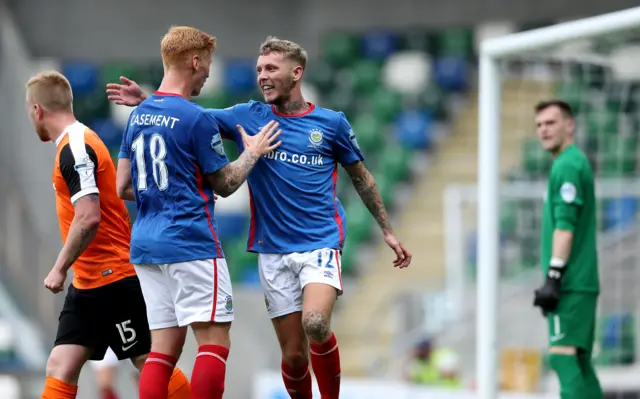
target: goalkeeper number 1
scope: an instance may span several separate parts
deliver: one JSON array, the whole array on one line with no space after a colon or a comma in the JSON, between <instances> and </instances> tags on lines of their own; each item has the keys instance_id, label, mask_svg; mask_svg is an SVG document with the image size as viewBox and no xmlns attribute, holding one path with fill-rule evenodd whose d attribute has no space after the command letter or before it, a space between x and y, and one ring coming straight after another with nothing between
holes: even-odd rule
<instances>
[{"instance_id":1,"label":"goalkeeper number 1","mask_svg":"<svg viewBox=\"0 0 640 399\"><path fill-rule=\"evenodd\" d=\"M541 240L541 259L545 282L534 294L534 306L539 307L548 320L549 338L549 364L558 376L561 389L560 399L603 399L604 395L591 360L596 324L596 311L599 292L598 264L596 241L596 207L593 172L587 157L574 143L575 124L571 107L566 102L558 100L540 102L534 109L537 134L544 149L550 153L553 159L544 205Z\"/></svg>"}]
</instances>

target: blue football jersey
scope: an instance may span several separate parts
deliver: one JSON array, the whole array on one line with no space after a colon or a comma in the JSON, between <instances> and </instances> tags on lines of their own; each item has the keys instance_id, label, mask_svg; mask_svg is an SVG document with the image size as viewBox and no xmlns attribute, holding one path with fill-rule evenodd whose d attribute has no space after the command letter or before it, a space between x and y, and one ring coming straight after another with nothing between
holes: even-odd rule
<instances>
[{"instance_id":1,"label":"blue football jersey","mask_svg":"<svg viewBox=\"0 0 640 399\"><path fill-rule=\"evenodd\" d=\"M257 134L270 120L277 120L280 124L282 146L261 158L248 177L251 206L251 219L247 250L262 253L287 253L307 251L323 248L342 249L346 234L346 216L343 208L336 196L336 188L339 164L346 165L361 161L363 158L354 134L344 114L312 105L307 113L294 116L278 114L271 105L253 101L221 110L211 110L219 125L221 136L235 141L242 152L244 146L235 125L241 124L249 134Z\"/></svg>"},{"instance_id":2,"label":"blue football jersey","mask_svg":"<svg viewBox=\"0 0 640 399\"><path fill-rule=\"evenodd\" d=\"M218 258L224 256L216 234L213 193L203 180L203 175L215 172L228 164L216 122L211 113L180 96L162 93L155 93L136 108L131 114L124 133L119 157L130 159L133 185L138 213L132 229L131 248L131 262L135 264L159 264Z\"/></svg>"}]
</instances>

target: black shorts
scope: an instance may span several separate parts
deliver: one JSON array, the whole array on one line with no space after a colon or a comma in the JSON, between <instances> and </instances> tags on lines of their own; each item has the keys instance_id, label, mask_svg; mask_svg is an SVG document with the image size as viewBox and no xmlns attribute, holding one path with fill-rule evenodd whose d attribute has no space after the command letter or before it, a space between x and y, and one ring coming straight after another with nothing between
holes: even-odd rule
<instances>
[{"instance_id":1,"label":"black shorts","mask_svg":"<svg viewBox=\"0 0 640 399\"><path fill-rule=\"evenodd\" d=\"M139 281L137 276L132 276L98 288L81 290L70 284L60 316L55 345L73 344L88 347L93 350L91 360L102 360L108 347L112 348L119 360L136 357L150 352L151 339L144 300Z\"/></svg>"}]
</instances>

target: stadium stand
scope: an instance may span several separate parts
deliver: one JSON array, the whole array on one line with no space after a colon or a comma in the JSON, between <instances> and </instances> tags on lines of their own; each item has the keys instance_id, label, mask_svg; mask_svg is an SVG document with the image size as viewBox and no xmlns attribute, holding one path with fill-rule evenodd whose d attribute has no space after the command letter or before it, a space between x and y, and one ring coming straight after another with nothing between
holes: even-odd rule
<instances>
[{"instance_id":1,"label":"stadium stand","mask_svg":"<svg viewBox=\"0 0 640 399\"><path fill-rule=\"evenodd\" d=\"M349 287L333 324L340 339L343 376L396 376L407 352L423 336L411 334L420 322L406 318L408 308L425 299L420 294L408 299L397 293L440 292L446 272L442 191L451 183L475 183L477 166L477 127L476 50L479 39L546 25L542 23L517 26L511 23L436 29L413 28L393 30L334 31L320 38L320 51L309 63L303 95L311 102L346 112L387 205L392 211L397 232L416 257L415 266L399 274L391 268L388 248L380 241L375 223L349 183L349 178L341 168L337 193L348 214L348 237L343 254L343 271ZM503 110L502 129L521 133L523 125L509 115L530 115L532 105L543 97L556 95L569 101L578 110L579 144L588 151L599 177L636 177L637 171L640 98L640 78L614 79L625 74L625 60L639 54L629 38L595 45L619 56L618 70L595 63L577 62L559 84L505 79L502 95ZM123 128L131 109L107 102L103 86L123 75L140 82L148 93L161 82L162 63L117 58L104 63L76 58L53 61L71 82L75 95L74 107L77 117L99 133L116 158ZM616 279L605 280L603 291L615 292L604 296L597 341L597 361L601 366L632 365L637 361L637 307L635 263L620 260L613 263ZM537 226L541 203L534 201L507 202L500 212L504 252L515 242L523 251L503 268L504 291L531 291L534 286L513 282L525 272L537 273L539 240ZM247 191L245 187L216 205L216 216L234 284L239 287L258 287L256 256L245 251L249 212ZM207 85L196 102L208 108L222 108L262 96L255 89L254 58L215 58ZM536 391L544 374L543 342L513 339L501 352L502 388L511 390ZM545 176L551 161L527 129L527 134L502 135L501 173L510 180L529 180ZM634 197L600 201L601 234L623 231L630 246L640 241L637 225L638 199ZM474 327L469 326L475 315L474 304L467 304L462 331L440 340L460 353L467 383L475 366ZM16 297L35 290L15 266L0 269L13 282ZM470 282L476 278L476 232L472 228L467 233L466 263ZM508 328L526 302L515 302L501 310L499 321L503 334L519 334ZM17 355L11 344L4 348L0 322L0 368ZM27 307L52 309L40 297L29 300ZM619 240L609 245L605 238L603 249L621 252ZM225 141L226 152L233 160L237 155L234 144ZM32 313L51 325L51 312ZM619 276L629 276L623 289L619 284ZM510 65L516 76L522 65ZM128 205L133 218L136 207ZM535 328L545 329L538 320ZM35 256L25 249L24 256ZM522 374L512 371L521 366Z\"/></svg>"}]
</instances>

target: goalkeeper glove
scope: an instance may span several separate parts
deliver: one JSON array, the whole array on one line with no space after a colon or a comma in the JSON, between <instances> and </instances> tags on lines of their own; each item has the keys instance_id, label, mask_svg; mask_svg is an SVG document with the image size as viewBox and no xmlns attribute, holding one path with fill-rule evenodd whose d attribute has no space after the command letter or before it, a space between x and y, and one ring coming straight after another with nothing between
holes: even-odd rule
<instances>
[{"instance_id":1,"label":"goalkeeper glove","mask_svg":"<svg viewBox=\"0 0 640 399\"><path fill-rule=\"evenodd\" d=\"M550 264L544 285L534 292L534 306L540 307L543 313L544 314L555 310L559 304L561 285L561 281L565 266L565 262L563 260L556 258L552 258Z\"/></svg>"}]
</instances>

